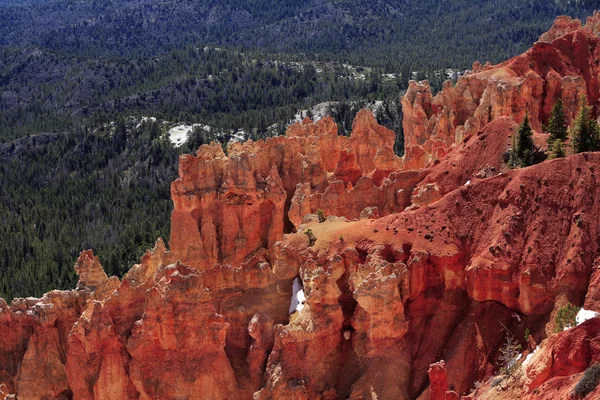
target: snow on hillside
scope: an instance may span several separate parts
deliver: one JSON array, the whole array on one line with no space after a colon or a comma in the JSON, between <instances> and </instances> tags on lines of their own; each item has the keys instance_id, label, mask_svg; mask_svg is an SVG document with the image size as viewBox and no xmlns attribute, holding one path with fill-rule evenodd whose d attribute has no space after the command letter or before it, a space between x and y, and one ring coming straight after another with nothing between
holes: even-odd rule
<instances>
[{"instance_id":1,"label":"snow on hillside","mask_svg":"<svg viewBox=\"0 0 600 400\"><path fill-rule=\"evenodd\" d=\"M193 132L194 128L199 128L206 132L210 132L213 128L211 126L200 124L194 124L190 125L183 123L178 123L170 128L168 131L168 135L171 142L175 147L179 147L183 145L188 140L189 136Z\"/></svg>"},{"instance_id":2,"label":"snow on hillside","mask_svg":"<svg viewBox=\"0 0 600 400\"><path fill-rule=\"evenodd\" d=\"M193 129L193 125L180 124L170 128L168 132L169 138L174 147L179 147L183 145L188 139L188 135L192 134Z\"/></svg>"}]
</instances>

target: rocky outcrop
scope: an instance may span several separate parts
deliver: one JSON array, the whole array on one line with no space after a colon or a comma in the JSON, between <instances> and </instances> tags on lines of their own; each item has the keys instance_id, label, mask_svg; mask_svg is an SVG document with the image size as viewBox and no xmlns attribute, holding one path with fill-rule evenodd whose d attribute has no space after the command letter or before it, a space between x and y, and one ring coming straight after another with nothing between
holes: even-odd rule
<instances>
[{"instance_id":1,"label":"rocky outcrop","mask_svg":"<svg viewBox=\"0 0 600 400\"><path fill-rule=\"evenodd\" d=\"M119 399L134 398L136 391L126 370L130 356L125 349L125 341L118 334L107 307L100 301L93 300L88 303L87 308L74 325L69 335L68 348L68 356L66 366L66 372L71 390L76 398L89 399L101 398L106 399Z\"/></svg>"},{"instance_id":2,"label":"rocky outcrop","mask_svg":"<svg viewBox=\"0 0 600 400\"><path fill-rule=\"evenodd\" d=\"M92 250L82 251L77 260L74 268L79 277L79 281L77 285L77 289L86 292L89 296L97 298L105 298L119 286L119 279L113 276L109 278L106 274L101 265L98 257L93 255Z\"/></svg>"},{"instance_id":3,"label":"rocky outcrop","mask_svg":"<svg viewBox=\"0 0 600 400\"><path fill-rule=\"evenodd\" d=\"M172 191L175 207L172 217L172 225L175 233L171 240L171 247L181 261L197 267L210 267L220 262L238 264L248 255L259 249L273 244L283 233L283 211L285 200L285 194L282 182L276 167L272 167L267 174L254 176L253 159L249 153L233 154L227 159L218 143L200 149L197 158L185 154L180 161L180 179L173 184Z\"/></svg>"},{"instance_id":4,"label":"rocky outcrop","mask_svg":"<svg viewBox=\"0 0 600 400\"><path fill-rule=\"evenodd\" d=\"M484 128L490 121L503 117L510 117L517 123L521 122L527 112L531 120L531 125L536 132L542 133L542 126L548 122L552 108L558 98L562 99L568 121L572 120L579 109L582 95L587 95L588 102L597 111L599 96L599 80L600 68L596 62L600 52L598 32L600 24L600 13L588 18L586 26L582 27L580 21L565 17L559 17L552 28L526 53L495 66L482 66L478 63L453 86L447 81L441 92L433 96L428 82L410 82L408 90L402 99L404 117L403 124L406 141L406 154L403 164L409 168L420 168L444 157L452 148Z\"/></svg>"},{"instance_id":5,"label":"rocky outcrop","mask_svg":"<svg viewBox=\"0 0 600 400\"><path fill-rule=\"evenodd\" d=\"M9 306L0 299L0 319L3 334L0 340L0 357L2 361L0 368L0 381L6 388L7 393L18 393L19 397L24 399L55 398L67 398L70 392L65 369L68 335L80 312L80 300L76 293L55 291L47 294L42 299L17 299Z\"/></svg>"},{"instance_id":6,"label":"rocky outcrop","mask_svg":"<svg viewBox=\"0 0 600 400\"><path fill-rule=\"evenodd\" d=\"M429 396L430 400L449 400L460 399L456 392L447 390L448 384L447 377L447 373L444 361L443 360L433 364L429 367L428 374L430 382L430 387Z\"/></svg>"},{"instance_id":7,"label":"rocky outcrop","mask_svg":"<svg viewBox=\"0 0 600 400\"><path fill-rule=\"evenodd\" d=\"M523 367L528 389L530 393L537 389L543 384L550 385L550 381L560 377L567 377L582 373L591 365L600 361L600 318L595 318L579 326L557 334L544 341L530 359Z\"/></svg>"},{"instance_id":8,"label":"rocky outcrop","mask_svg":"<svg viewBox=\"0 0 600 400\"><path fill-rule=\"evenodd\" d=\"M233 398L238 389L233 370L224 350L228 326L222 315L216 314L209 292L199 283L200 276L194 269L176 264L164 268L164 275L148 293L144 313L141 319L135 323L127 344L127 350L131 357L129 364L129 375L141 398L163 398L192 397L199 394L208 398ZM167 386L161 382L170 382Z\"/></svg>"},{"instance_id":9,"label":"rocky outcrop","mask_svg":"<svg viewBox=\"0 0 600 400\"><path fill-rule=\"evenodd\" d=\"M491 122L475 135L466 140L455 148L450 154L437 164L429 168L421 175L425 176L416 184L411 196L410 204L417 206L422 206L430 204L440 199L445 195L460 187L464 187L508 171L505 161L505 154L509 150L512 136L516 130L517 125L510 117L502 117Z\"/></svg>"},{"instance_id":10,"label":"rocky outcrop","mask_svg":"<svg viewBox=\"0 0 600 400\"><path fill-rule=\"evenodd\" d=\"M48 293L44 298L15 300L12 305L1 304L2 328L12 334L3 336L0 343L3 362L0 376L5 394L14 393L24 399L55 398L108 399L171 398L202 393L211 398L248 398L262 386L264 369L273 345L273 324L287 321L287 308L290 295L286 290L279 291L270 267L255 262L240 269L221 267L208 271L200 271L171 261L173 256L159 239L154 249L143 256L140 264L133 267L121 282L115 278L107 279L97 258L90 251L82 252L74 268L82 272L79 288L73 291ZM115 279L118 285L109 294L103 285ZM223 314L217 314L215 307L222 308Z\"/></svg>"},{"instance_id":11,"label":"rocky outcrop","mask_svg":"<svg viewBox=\"0 0 600 400\"><path fill-rule=\"evenodd\" d=\"M311 246L303 232L288 236L274 246L271 267L259 258L238 268L222 266L201 271L176 262L161 241L126 275L115 290L101 299L86 285L73 292L57 292L45 298L3 306L4 324L14 323L15 331L27 338L24 344L11 336L2 342L23 349L12 369L4 368L3 383L24 397L73 395L79 398L153 398L206 393L212 398L258 398L361 398L367 396L399 399L416 397L426 389L429 366L443 357L447 364L445 397L469 392L475 381L485 379L496 370L495 352L505 337L502 325L519 332L548 314L558 293L583 301L598 245L597 231L589 228L600 211L592 199L599 195L593 166L600 162L598 154L582 154L478 181L447 194L433 204L375 220L366 219L350 222L340 217L309 225L317 241ZM295 318L287 319L292 281L299 275L308 301ZM83 252L77 268L85 261L99 277L103 275L92 254ZM56 375L39 374L32 366L47 365ZM441 392L441 384L431 385L430 394Z\"/></svg>"},{"instance_id":12,"label":"rocky outcrop","mask_svg":"<svg viewBox=\"0 0 600 400\"><path fill-rule=\"evenodd\" d=\"M173 205L171 249L177 259L196 268L209 268L219 263L239 265L261 249L270 249L276 241L281 239L284 232L291 232L301 223L303 216L324 208L328 214L356 218L365 207L377 206L388 212L398 211L406 206L402 197L398 202L397 191L401 188L411 191L410 182L397 182L386 177L400 168L401 160L393 154L394 132L378 125L370 111L364 110L357 114L350 138L337 136L337 126L330 117L314 123L307 119L290 127L286 136L273 138L258 142L234 143L229 148L227 157L218 143L201 147L196 156L185 155L180 158L179 179L172 184ZM374 190L381 192L379 196L371 196Z\"/></svg>"},{"instance_id":13,"label":"rocky outcrop","mask_svg":"<svg viewBox=\"0 0 600 400\"><path fill-rule=\"evenodd\" d=\"M600 362L599 342L600 334L600 318L594 318L577 326L551 336L546 339L531 353L527 356L520 366L512 381L501 386L492 384L493 380L485 382L472 394L470 398L485 399L522 398L528 400L549 400L554 398L577 399L582 397L576 394L576 389L580 381L584 380L585 371ZM596 399L600 393L600 387L595 388L588 383L585 399ZM499 395L499 386L502 390Z\"/></svg>"},{"instance_id":14,"label":"rocky outcrop","mask_svg":"<svg viewBox=\"0 0 600 400\"><path fill-rule=\"evenodd\" d=\"M555 298L562 293L582 303L586 293L599 238L592 226L600 210L595 202L588 200L600 195L593 166L600 162L599 154L583 154L485 179L453 191L429 206L379 219L350 222L335 220L309 226L317 241L311 248L304 235L295 235L277 244L275 271L290 277L298 273L303 278L309 306L275 338L275 349L296 346L307 330L314 347L318 347L320 334L330 337L333 330L338 331L338 340L343 341L345 331L350 331L351 353L363 379L375 368L380 375L401 375L400 371L418 371L417 365L441 354L448 366L449 390L467 394L477 380L482 380L496 369L495 351L502 343L505 334L503 326L523 331L552 310ZM367 390L358 379L351 387L329 386L312 387L317 377L297 373L311 359L313 364L311 372L328 368L325 356L316 361L310 353L293 364L279 351L271 354L267 374L275 376L280 385L294 378L303 381L302 392L322 396L330 390L360 397L372 389L379 398L412 398L425 382L397 382L400 388L395 389L387 379L377 386L375 377ZM315 276L320 277L316 299L337 296L342 309L331 303L320 304L320 313L313 313L311 285ZM448 321L446 311L453 302L462 317ZM341 347L340 342L324 344L321 354ZM270 393L288 396L287 386L275 386ZM431 322L419 326L420 317ZM298 333L300 320L306 328ZM406 347L395 348L394 343L403 343ZM420 349L413 355L408 349ZM324 313L331 316L324 322ZM341 357L336 352L329 357Z\"/></svg>"},{"instance_id":15,"label":"rocky outcrop","mask_svg":"<svg viewBox=\"0 0 600 400\"><path fill-rule=\"evenodd\" d=\"M82 252L74 267L80 278L76 290L50 292L40 299L0 300L0 397L102 399L206 398L217 399L408 399L567 398L587 367L599 361L600 317L554 335L555 317L564 301L598 311L600 242L597 218L600 213L600 153L585 153L509 171L503 159L519 121L527 110L535 129L540 130L556 97L562 97L571 118L579 95L585 92L593 105L597 100L597 14L583 28L564 18L527 53L494 67L477 65L453 87L448 84L434 98L426 83L412 83L404 99L406 154L402 160L392 153L394 133L378 125L369 110L358 113L351 137L340 137L331 118L292 125L285 137L229 145L227 156L220 145L214 143L180 159L180 177L171 185L174 205L170 251L160 239L122 279L108 277L91 251ZM496 389L500 349L509 333L524 347L519 372Z\"/></svg>"}]
</instances>

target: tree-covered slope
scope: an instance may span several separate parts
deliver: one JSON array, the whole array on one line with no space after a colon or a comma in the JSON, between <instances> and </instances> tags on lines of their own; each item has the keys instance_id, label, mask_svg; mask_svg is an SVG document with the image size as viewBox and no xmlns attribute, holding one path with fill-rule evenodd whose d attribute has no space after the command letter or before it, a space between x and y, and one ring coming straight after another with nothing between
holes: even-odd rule
<instances>
[{"instance_id":1,"label":"tree-covered slope","mask_svg":"<svg viewBox=\"0 0 600 400\"><path fill-rule=\"evenodd\" d=\"M394 129L402 139L398 99L409 78L429 78L435 90L446 77L439 69L467 69L474 60L497 62L522 52L546 30L558 13L583 17L600 5L600 1L430 0L357 1L341 0L304 1L244 0L0 0L0 297L39 295L50 289L73 286L72 263L80 250L93 247L110 273L120 274L159 236L168 237L170 208L169 183L175 178L179 151L167 142L163 125L132 125L143 116L209 125L218 130L244 130L252 139L281 132L296 112L326 101L341 102L331 109L343 134L348 132L358 106L374 100L384 100L377 120ZM210 138L195 135L187 152ZM402 153L402 140L397 141L396 153Z\"/></svg>"},{"instance_id":2,"label":"tree-covered slope","mask_svg":"<svg viewBox=\"0 0 600 400\"><path fill-rule=\"evenodd\" d=\"M530 0L483 0L475 2L468 0L397 0L387 1L339 0L309 1L289 0L160 0L105 0L83 1L62 0L12 1L0 1L0 46L18 46L32 44L79 55L153 55L199 41L222 45L226 44L296 53L303 52L321 53L340 56L360 64L376 63L381 66L396 67L409 63L418 68L438 68L448 66L467 66L475 59L498 61L521 52L544 31L558 14L584 16L599 5L597 0L564 1Z\"/></svg>"},{"instance_id":3,"label":"tree-covered slope","mask_svg":"<svg viewBox=\"0 0 600 400\"><path fill-rule=\"evenodd\" d=\"M159 123L150 123L137 126L119 121L111 127L107 126L94 132L78 129L66 134L45 134L26 137L8 144L0 145L0 250L0 297L10 299L16 296L39 295L51 289L72 287L77 282L72 267L73 261L82 249L95 248L111 274L120 274L128 269L160 235L168 241L171 204L169 192L170 182L176 178L178 152L167 140Z\"/></svg>"},{"instance_id":4,"label":"tree-covered slope","mask_svg":"<svg viewBox=\"0 0 600 400\"><path fill-rule=\"evenodd\" d=\"M68 56L34 48L0 50L0 144L31 133L66 129L86 121L95 124L113 120L117 114L158 117L173 121L197 122L223 129L243 129L248 132L254 129L263 135L268 127L278 122L288 122L298 111L324 101L338 101L380 99L397 99L406 80L397 75L384 75L380 70L344 65L337 62L313 61L309 58L212 48L188 46L153 58L115 59Z\"/></svg>"}]
</instances>

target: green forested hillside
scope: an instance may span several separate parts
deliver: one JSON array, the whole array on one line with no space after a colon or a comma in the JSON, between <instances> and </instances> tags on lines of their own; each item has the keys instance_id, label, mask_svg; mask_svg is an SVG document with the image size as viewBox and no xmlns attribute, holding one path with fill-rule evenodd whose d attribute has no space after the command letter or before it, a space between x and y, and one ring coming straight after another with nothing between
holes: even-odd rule
<instances>
[{"instance_id":1,"label":"green forested hillside","mask_svg":"<svg viewBox=\"0 0 600 400\"><path fill-rule=\"evenodd\" d=\"M15 139L25 134L70 128L83 121L105 121L120 112L132 115L152 114L169 119L185 119L229 129L264 130L265 126L288 119L299 108L306 108L321 101L359 99L372 92L380 97L397 96L411 77L429 78L437 88L446 77L433 71L468 68L474 60L499 62L523 51L549 27L556 15L566 13L581 17L590 13L599 1L484 0L477 2L462 0L327 1L215 0L121 0L72 1L68 0L0 0L0 142ZM370 88L381 83L387 87Z\"/></svg>"},{"instance_id":2,"label":"green forested hillside","mask_svg":"<svg viewBox=\"0 0 600 400\"><path fill-rule=\"evenodd\" d=\"M233 45L292 53L305 52L325 54L344 58L356 64L387 66L396 69L408 63L418 69L467 66L475 59L498 61L520 52L548 28L557 14L585 16L598 6L598 0L479 0L370 0L304 0L179 0L104 0L82 1L62 0L12 1L2 0L0 4L0 45L9 46L33 44L71 54L116 56L153 55L196 42Z\"/></svg>"},{"instance_id":3,"label":"green forested hillside","mask_svg":"<svg viewBox=\"0 0 600 400\"><path fill-rule=\"evenodd\" d=\"M304 0L0 0L0 297L40 295L49 289L73 287L75 281L72 266L79 251L93 247L109 273L120 275L160 236L168 240L171 204L168 185L176 177L177 155L215 138L215 132L230 132L241 129L254 139L280 133L295 114L320 102L333 101L331 111L344 135L349 132L356 109L375 100L383 100L376 118L397 133L396 153L402 154L401 112L398 99L410 78L430 79L434 90L441 87L447 69L460 72L476 60L498 62L526 50L560 13L581 17L600 7L600 0L483 0L475 2L466 0ZM168 142L162 122L137 125L143 115L173 122L198 123L214 127L210 134L197 131L186 147L176 149Z\"/></svg>"},{"instance_id":4,"label":"green forested hillside","mask_svg":"<svg viewBox=\"0 0 600 400\"><path fill-rule=\"evenodd\" d=\"M268 126L277 122L289 120L298 110L323 101L380 98L398 98L405 81L399 77L384 77L380 70L368 68L359 69L333 62L319 62L297 57L211 48L188 47L158 57L145 59L112 59L66 56L35 48L0 50L0 142L12 140L25 134L56 129L62 130L82 122L94 123L110 121L118 114L153 116L170 120L184 120L188 122L199 122L219 128L265 131Z\"/></svg>"},{"instance_id":5,"label":"green forested hillside","mask_svg":"<svg viewBox=\"0 0 600 400\"><path fill-rule=\"evenodd\" d=\"M162 127L157 123L142 124L138 129L120 120L112 127L92 132L78 129L68 133L29 136L9 144L0 145L0 254L0 297L9 298L20 296L40 295L51 289L73 287L76 282L72 266L81 249L93 248L99 255L107 273L120 275L138 260L144 249L150 248L159 235L168 241L171 204L169 193L170 182L176 178L178 152L189 149L175 150L165 138Z\"/></svg>"}]
</instances>

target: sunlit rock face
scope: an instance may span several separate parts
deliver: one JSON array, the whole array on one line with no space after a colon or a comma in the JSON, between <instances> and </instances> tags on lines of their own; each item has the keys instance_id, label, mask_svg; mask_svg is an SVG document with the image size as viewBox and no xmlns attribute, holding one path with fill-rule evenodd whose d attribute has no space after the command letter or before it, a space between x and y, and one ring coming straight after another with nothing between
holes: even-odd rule
<instances>
[{"instance_id":1,"label":"sunlit rock face","mask_svg":"<svg viewBox=\"0 0 600 400\"><path fill-rule=\"evenodd\" d=\"M502 117L510 117L519 124L527 112L534 130L541 133L543 124L547 124L552 109L558 98L562 99L569 123L579 110L582 95L586 95L589 103L597 107L599 95L599 79L600 67L597 60L600 55L598 34L600 17L596 14L588 19L584 28L580 21L567 17L558 17L553 27L536 42L531 49L519 56L494 66L487 64L483 66L477 62L453 87L448 81L440 92L433 97L428 82L410 82L408 90L402 98L404 117L403 124L406 140L405 167L419 168L441 159L449 152L450 148L459 144L484 128L489 122Z\"/></svg>"},{"instance_id":2,"label":"sunlit rock face","mask_svg":"<svg viewBox=\"0 0 600 400\"><path fill-rule=\"evenodd\" d=\"M363 110L357 114L350 138L337 135L337 127L331 118L324 118L314 123L309 119L289 127L287 135L256 142L235 143L229 146L227 156L218 143L201 147L195 156L185 155L180 158L179 178L173 183L171 192L175 207L172 216L171 250L179 261L200 269L213 267L217 263L239 265L262 249L269 249L288 232L295 230L302 222L304 215L323 209L326 214L357 218L365 207L376 206L388 213L400 211L406 206L404 198L397 199L397 191L407 185L404 180L388 176L401 167L401 159L393 153L394 132L377 124L371 111ZM409 181L407 191L413 190Z\"/></svg>"},{"instance_id":3,"label":"sunlit rock face","mask_svg":"<svg viewBox=\"0 0 600 400\"><path fill-rule=\"evenodd\" d=\"M563 16L527 53L495 66L475 64L472 71L433 97L427 83L412 82L403 100L406 153L402 159L393 154L395 133L377 124L370 110L358 113L350 137L340 137L331 118L291 125L286 136L230 145L226 154L219 144L201 146L195 155L181 156L179 178L172 184L173 210L170 249L160 239L121 280L107 276L92 251L82 252L74 267L80 278L76 290L51 292L39 299L16 299L10 305L0 299L0 399L15 393L18 399L169 399L174 398L247 399L459 399L544 399L567 398L587 368L600 360L599 275L600 153L585 153L509 171L503 158L526 111L531 118L537 145L546 142L543 130L555 100L562 98L569 120L576 114L581 93L596 108L598 99L598 31L600 16L595 14L584 26ZM498 390L489 379L498 374L498 349L502 347L509 329L522 346L520 373L507 390ZM584 307L576 326L554 335L555 317L567 302Z\"/></svg>"}]
</instances>

